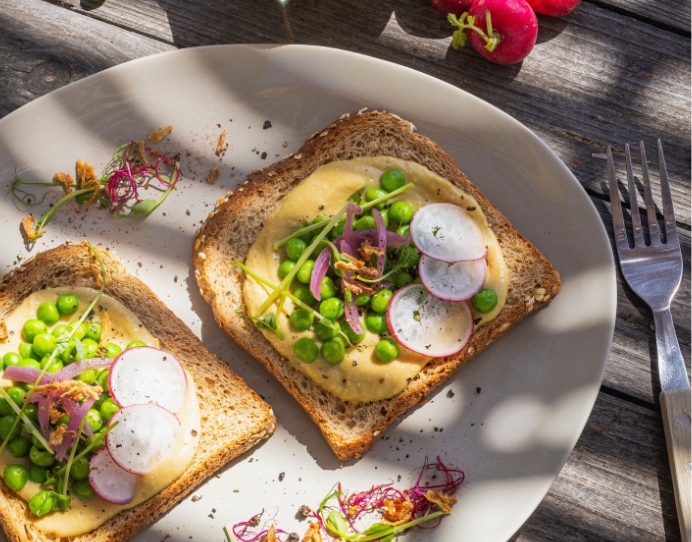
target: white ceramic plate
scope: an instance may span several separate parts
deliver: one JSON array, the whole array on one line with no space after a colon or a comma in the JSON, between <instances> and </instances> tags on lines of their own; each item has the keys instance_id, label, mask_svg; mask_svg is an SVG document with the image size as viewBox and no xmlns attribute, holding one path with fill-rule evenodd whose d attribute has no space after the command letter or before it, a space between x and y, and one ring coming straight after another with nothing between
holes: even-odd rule
<instances>
[{"instance_id":1,"label":"white ceramic plate","mask_svg":"<svg viewBox=\"0 0 692 542\"><path fill-rule=\"evenodd\" d=\"M183 149L187 169L196 179L181 180L178 190L151 216L138 222L113 220L103 211L71 212L52 221L33 252L85 238L116 251L131 272L143 280L223 359L272 405L280 423L275 435L194 492L204 498L193 503L189 498L135 538L140 541L159 541L169 532L174 540L223 540L222 525L244 520L263 509L284 528L304 533L307 524L294 518L300 504L317 505L337 480L354 490L393 480L403 487L428 455L464 469L467 477L452 515L435 530L410 532L405 541L505 541L522 525L542 499L576 443L597 397L614 329L616 298L614 269L608 239L595 209L575 178L546 145L520 123L490 105L450 85L398 65L339 50L296 45L273 47L230 45L164 53L115 67L42 97L0 120L0 180L8 187L15 167L25 180L49 180L55 171L71 170L78 156L102 167L118 143L145 137L150 130L173 123L171 149ZM195 282L190 261L194 233L215 202L247 174L298 148L309 135L344 114L366 106L398 113L439 144L529 240L536 244L562 274L563 290L549 307L527 318L429 397L427 403L408 412L363 459L341 466L307 415L259 365L220 331ZM0 201L0 273L5 273L29 255L20 238L19 221L23 215L7 197ZM220 162L213 151L222 128L228 130L229 150ZM210 186L202 178L217 163L221 171L219 183ZM263 129L264 120L270 120L273 128Z\"/></svg>"}]
</instances>

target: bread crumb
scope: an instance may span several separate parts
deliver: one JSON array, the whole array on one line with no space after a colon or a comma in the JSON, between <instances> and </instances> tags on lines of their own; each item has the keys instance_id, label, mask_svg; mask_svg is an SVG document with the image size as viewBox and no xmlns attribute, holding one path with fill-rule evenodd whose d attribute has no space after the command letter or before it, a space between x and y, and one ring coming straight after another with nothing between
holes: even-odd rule
<instances>
[{"instance_id":1,"label":"bread crumb","mask_svg":"<svg viewBox=\"0 0 692 542\"><path fill-rule=\"evenodd\" d=\"M196 502L200 501L203 497L203 495L193 495L191 499L192 502Z\"/></svg>"},{"instance_id":2,"label":"bread crumb","mask_svg":"<svg viewBox=\"0 0 692 542\"><path fill-rule=\"evenodd\" d=\"M28 240L34 240L42 236L44 232L38 233L35 228L35 217L32 215L28 215L21 220L21 226Z\"/></svg>"},{"instance_id":3,"label":"bread crumb","mask_svg":"<svg viewBox=\"0 0 692 542\"><path fill-rule=\"evenodd\" d=\"M265 120L263 124L263 128L264 130L268 129L272 127L272 125L271 121L267 120Z\"/></svg>"},{"instance_id":4,"label":"bread crumb","mask_svg":"<svg viewBox=\"0 0 692 542\"><path fill-rule=\"evenodd\" d=\"M171 133L173 129L173 125L169 125L164 128L161 128L158 130L151 131L148 136L148 140L152 143L157 143L159 142Z\"/></svg>"},{"instance_id":5,"label":"bread crumb","mask_svg":"<svg viewBox=\"0 0 692 542\"><path fill-rule=\"evenodd\" d=\"M227 131L225 130L224 129L219 137L216 147L216 151L215 149L216 154L220 154L224 152L228 147L228 146L226 142Z\"/></svg>"},{"instance_id":6,"label":"bread crumb","mask_svg":"<svg viewBox=\"0 0 692 542\"><path fill-rule=\"evenodd\" d=\"M286 141L283 142L283 146L285 149L288 145L288 142Z\"/></svg>"},{"instance_id":7,"label":"bread crumb","mask_svg":"<svg viewBox=\"0 0 692 542\"><path fill-rule=\"evenodd\" d=\"M214 166L214 168L208 172L206 176L205 177L206 181L210 184L215 184L219 178L220 172L217 166Z\"/></svg>"}]
</instances>

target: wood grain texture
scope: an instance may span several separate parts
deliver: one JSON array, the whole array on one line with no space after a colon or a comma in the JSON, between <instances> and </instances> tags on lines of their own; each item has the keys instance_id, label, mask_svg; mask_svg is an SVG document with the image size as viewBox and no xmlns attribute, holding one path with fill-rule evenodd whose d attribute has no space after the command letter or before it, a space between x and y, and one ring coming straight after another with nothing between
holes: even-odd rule
<instances>
[{"instance_id":1,"label":"wood grain texture","mask_svg":"<svg viewBox=\"0 0 692 542\"><path fill-rule=\"evenodd\" d=\"M659 2L655 2L620 0L589 0L591 2L639 19L659 27L679 32L680 34L689 36L690 32L690 3L679 0L664 0Z\"/></svg>"},{"instance_id":2,"label":"wood grain texture","mask_svg":"<svg viewBox=\"0 0 692 542\"><path fill-rule=\"evenodd\" d=\"M692 524L691 516L692 512L691 477L692 479L691 446L691 398L690 387L686 389L667 391L660 393L660 401L670 467L672 475L678 513L682 542L690 542L692 535L690 531Z\"/></svg>"},{"instance_id":3,"label":"wood grain texture","mask_svg":"<svg viewBox=\"0 0 692 542\"><path fill-rule=\"evenodd\" d=\"M515 542L676 542L680 540L673 488L667 458L661 417L658 413L601 393L583 432L569 459L543 501L527 522L511 540Z\"/></svg>"},{"instance_id":4,"label":"wood grain texture","mask_svg":"<svg viewBox=\"0 0 692 542\"><path fill-rule=\"evenodd\" d=\"M489 101L524 123L546 141L588 190L607 195L607 182L603 160L591 158L608 144L614 146L619 177L624 178L623 144L643 139L650 147L659 136L663 141L680 223L690 226L690 39L584 1L574 13L564 18L539 17L538 44L526 61L512 66L500 66L487 62L471 49L456 51L449 49L451 26L424 0L381 0L373 3L356 0L292 0L284 4L275 1L262 3L261 10L253 0L222 2L211 0L110 0L95 6L86 0L61 0L72 9L179 47L221 43L302 43L338 47L399 63L439 78ZM669 0L665 3L637 2L637 11L666 10L685 20L680 0ZM655 197L659 198L658 179L654 176L652 184Z\"/></svg>"},{"instance_id":5,"label":"wood grain texture","mask_svg":"<svg viewBox=\"0 0 692 542\"><path fill-rule=\"evenodd\" d=\"M83 16L78 16L65 9L38 0L3 0L0 14L0 117L36 98L71 82L129 60L143 56L172 49L171 46Z\"/></svg>"}]
</instances>

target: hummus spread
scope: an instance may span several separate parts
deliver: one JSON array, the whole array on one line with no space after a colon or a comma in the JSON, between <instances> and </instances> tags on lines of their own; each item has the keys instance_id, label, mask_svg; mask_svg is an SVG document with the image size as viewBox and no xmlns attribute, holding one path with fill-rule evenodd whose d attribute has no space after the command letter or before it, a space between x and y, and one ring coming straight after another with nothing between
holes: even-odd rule
<instances>
[{"instance_id":1,"label":"hummus spread","mask_svg":"<svg viewBox=\"0 0 692 542\"><path fill-rule=\"evenodd\" d=\"M483 325L497 316L505 304L509 283L509 271L504 261L498 241L479 205L470 195L466 194L446 180L417 163L386 156L380 156L333 162L318 168L287 195L272 213L249 251L245 264L260 276L277 286L281 281L278 276L280 252L273 249L273 244L300 228L302 219L310 221L317 215L333 216L345 205L350 195L371 179L377 180L384 171L395 168L404 171L408 183L414 183L414 187L390 201L407 201L416 210L427 203L450 202L460 204L483 229L488 247L487 259L488 271L485 287L495 290L498 296L498 304L487 314L473 313L478 325ZM311 364L303 363L293 352L293 344L303 336L317 340L312 329L300 333L290 326L289 317L294 308L293 303L287 298L277 324L284 336L282 341L271 330L262 330L265 336L290 365L305 374L321 387L342 400L356 403L374 401L392 397L402 391L431 359L402 348L399 356L393 362L381 363L373 350L381 337L366 330L366 338L355 348L347 348L345 361L337 365L330 365L320 356ZM248 276L243 286L244 298L248 313L254 316L272 290Z\"/></svg>"},{"instance_id":2,"label":"hummus spread","mask_svg":"<svg viewBox=\"0 0 692 542\"><path fill-rule=\"evenodd\" d=\"M192 461L199 438L201 422L196 387L191 375L187 373L187 386L185 400L177 416L181 424L174 445L149 473L140 477L138 488L133 501L127 505L113 505L96 496L91 499L83 500L73 495L70 507L64 512L54 512L40 518L31 517L34 524L41 532L61 538L73 537L94 530L121 511L136 506L166 488L182 475ZM60 294L75 294L79 300L79 309L72 315L62 317L55 325L76 321L85 311L97 293L94 289L82 287L62 287L53 289L45 289L32 294L5 320L10 338L0 344L0 352L16 351L21 340L22 325L27 319L35 318L38 306L45 301L55 301ZM127 344L134 340L140 340L151 346L158 347L159 342L144 326L137 316L116 300L103 294L93 311L95 321L101 321L100 313L108 311L112 328L108 340L124 349ZM6 449L0 456L0 474L8 464L30 465L28 458L15 458ZM42 489L40 485L29 481L18 494L27 501ZM9 382L0 378L0 386L8 386Z\"/></svg>"}]
</instances>

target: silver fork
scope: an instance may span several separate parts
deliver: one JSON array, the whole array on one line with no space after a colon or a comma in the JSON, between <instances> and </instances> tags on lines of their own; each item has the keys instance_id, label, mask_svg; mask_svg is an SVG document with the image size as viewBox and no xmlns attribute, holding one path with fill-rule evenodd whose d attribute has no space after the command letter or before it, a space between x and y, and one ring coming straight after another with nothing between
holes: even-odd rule
<instances>
[{"instance_id":1,"label":"silver fork","mask_svg":"<svg viewBox=\"0 0 692 542\"><path fill-rule=\"evenodd\" d=\"M677 291L681 281L683 265L668 177L661 143L658 139L659 171L666 242L661 241L651 189L644 143L640 141L640 149L650 243L646 246L640 217L629 144L625 146L628 186L634 242L634 248L629 245L617 184L611 148L607 148L609 183L611 207L617 251L623 276L632 289L652 310L655 324L658 358L658 369L661 388L660 401L670 465L673 477L678 515L683 542L692 542L690 530L692 464L690 460L690 404L691 400L690 385L674 328L670 307L671 300Z\"/></svg>"}]
</instances>

